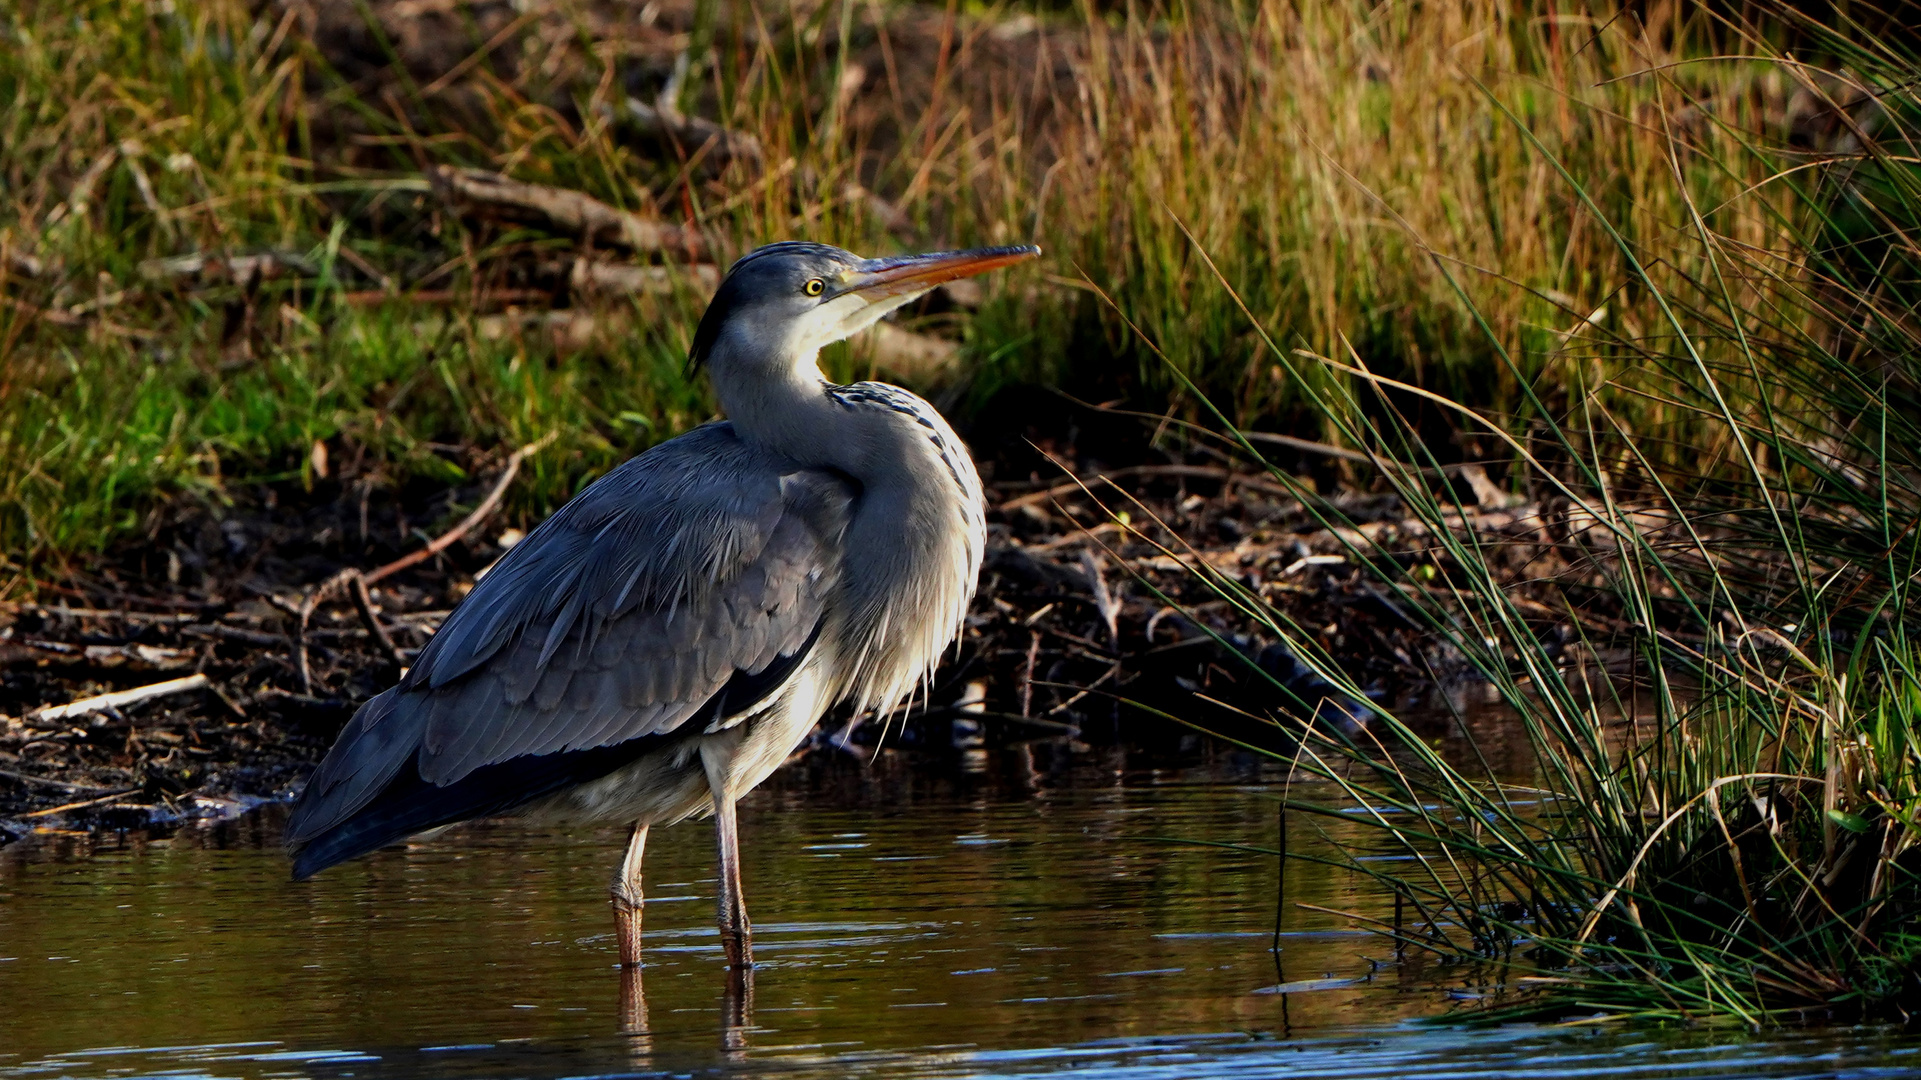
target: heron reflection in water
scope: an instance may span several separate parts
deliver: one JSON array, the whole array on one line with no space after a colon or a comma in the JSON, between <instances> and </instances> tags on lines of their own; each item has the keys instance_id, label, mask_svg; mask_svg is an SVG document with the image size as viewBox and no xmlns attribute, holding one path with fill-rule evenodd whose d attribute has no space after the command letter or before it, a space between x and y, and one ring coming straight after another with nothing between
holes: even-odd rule
<instances>
[{"instance_id":1,"label":"heron reflection in water","mask_svg":"<svg viewBox=\"0 0 1921 1080\"><path fill-rule=\"evenodd\" d=\"M309 782L287 823L296 879L419 833L479 817L516 813L554 821L632 823L632 834L612 888L620 962L631 974L630 1023L640 1023L642 859L650 828L711 812L719 849L719 928L729 970L750 988L751 936L740 877L736 801L776 770L836 702L884 712L901 704L960 633L984 552L984 509L980 481L965 446L927 401L887 383L831 384L821 372L817 354L940 284L1038 256L1028 245L866 260L825 244L783 242L756 249L731 267L695 332L690 360L707 369L726 417L656 446L599 479L507 552L445 621L400 682L360 707Z\"/></svg>"}]
</instances>

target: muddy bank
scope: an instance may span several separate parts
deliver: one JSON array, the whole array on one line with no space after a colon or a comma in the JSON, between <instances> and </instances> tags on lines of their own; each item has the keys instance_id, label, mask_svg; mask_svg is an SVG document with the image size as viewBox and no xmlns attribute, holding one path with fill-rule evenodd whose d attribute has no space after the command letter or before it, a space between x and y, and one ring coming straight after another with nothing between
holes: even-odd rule
<instances>
[{"instance_id":1,"label":"muddy bank","mask_svg":"<svg viewBox=\"0 0 1921 1080\"><path fill-rule=\"evenodd\" d=\"M353 480L304 491L296 484L253 488L226 511L179 503L156 516L146 539L0 612L0 830L13 837L44 829L142 827L235 814L262 801L287 798L359 703L391 683L489 564L531 524L488 511L507 471L500 460L471 463L472 486L380 492ZM1194 570L1203 564L1233 577L1315 637L1369 693L1396 703L1466 677L1461 662L1348 558L1346 542L1271 478L1195 457L1110 468L1076 459L1079 481L998 460L990 465L990 543L980 592L957 658L944 667L925 702L886 723L833 714L801 754L870 755L881 745L952 763L979 749L1043 739L1070 753L1119 742L1171 746L1192 733L1151 713L1156 709L1222 729L1317 710L1340 723L1365 723L1365 706L1340 696L1279 646L1274 634L1211 588ZM1468 512L1461 521L1498 546L1514 579L1544 580L1567 569L1552 514L1533 504ZM1431 557L1423 525L1407 520L1393 496L1348 495L1332 500L1357 529L1413 561ZM362 604L341 582L349 569L370 577Z\"/></svg>"},{"instance_id":2,"label":"muddy bank","mask_svg":"<svg viewBox=\"0 0 1921 1080\"><path fill-rule=\"evenodd\" d=\"M391 683L502 547L535 522L491 513L449 538L506 474L506 455L428 443L475 481L457 488L383 478L378 454L337 433L315 444L314 484L226 485L220 505L181 499L149 518L140 540L8 598L0 628L0 833L144 825L235 813L259 800L284 798L359 703ZM454 326L442 307L473 315L475 338L528 337L540 353L573 354L653 319L652 305L712 286L738 238L711 237L680 212L689 189L723 201L768 177L751 137L698 118L723 116L710 86L683 94L694 6L588 4L583 25L553 6L471 5L274 0L261 6L291 44L326 61L305 71L311 93L303 102L319 176L365 176L399 167L392 189L326 195L328 212L380 246L331 268L348 308L414 302L416 329ZM975 441L990 463L993 531L981 596L960 651L917 712L883 726L837 715L809 753L870 753L883 742L951 761L988 746L1045 738L1067 748L1181 737L1125 700L1221 726L1317 707L1327 688L1271 644L1274 636L1191 573L1190 560L1232 575L1307 628L1364 685L1384 696L1455 677L1460 666L1344 557L1345 545L1282 489L1207 453L1174 456L1145 448L1142 432L1086 455L1055 426L1033 436L1081 478L1109 477L1096 493L1129 518L1121 525L1040 455L1005 450L1032 432ZM838 84L848 127L873 154L900 141L902 120L927 113L949 53L971 73L953 92L984 118L1005 90L1043 131L1080 46L1025 16L996 28L932 8L906 8L875 24L856 18ZM608 203L577 190L416 159L379 124L330 95L340 79L365 99L389 102L419 130L492 130L488 89L509 81L571 125L603 121L574 96L594 45L617 57L605 101L621 143L658 183L644 190L598 189ZM185 299L221 313L219 371L238 370L288 344L279 291L310 288L322 265L300 252L183 250L112 289L118 319L133 320L134 297ZM958 285L931 295L914 313L919 331L884 325L863 345L881 372L941 385L959 344L936 331L982 303ZM870 189L880 183L867 160L840 193L917 248L950 245L939 218L916 224ZM1409 559L1425 557L1394 502L1358 494L1338 501L1360 528L1404 531ZM1471 524L1548 552L1526 510L1499 510ZM66 268L30 259L11 271L63 295ZM471 230L461 277L449 278L452 225ZM1253 675L1236 650L1262 661L1281 687ZM61 316L74 326L98 317L104 305ZM1129 388L1105 386L1089 400L1122 400ZM390 413L413 383L403 380L382 403ZM443 540L431 558L379 573ZM1328 707L1354 721L1360 703L1340 700ZM523 64L538 59L539 80L522 86ZM502 48L518 24L530 48Z\"/></svg>"}]
</instances>

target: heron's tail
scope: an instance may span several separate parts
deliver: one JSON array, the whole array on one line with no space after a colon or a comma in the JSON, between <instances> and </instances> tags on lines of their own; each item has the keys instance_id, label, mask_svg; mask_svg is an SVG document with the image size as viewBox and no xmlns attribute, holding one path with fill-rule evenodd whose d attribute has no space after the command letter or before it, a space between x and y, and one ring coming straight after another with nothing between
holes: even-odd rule
<instances>
[{"instance_id":1,"label":"heron's tail","mask_svg":"<svg viewBox=\"0 0 1921 1080\"><path fill-rule=\"evenodd\" d=\"M566 788L602 777L628 764L664 740L661 736L648 736L609 746L524 757L478 768L449 785L439 787L421 778L416 762L410 759L383 791L343 821L309 838L292 838L289 845L295 857L293 877L300 881L326 868L428 830L473 819L504 814Z\"/></svg>"}]
</instances>

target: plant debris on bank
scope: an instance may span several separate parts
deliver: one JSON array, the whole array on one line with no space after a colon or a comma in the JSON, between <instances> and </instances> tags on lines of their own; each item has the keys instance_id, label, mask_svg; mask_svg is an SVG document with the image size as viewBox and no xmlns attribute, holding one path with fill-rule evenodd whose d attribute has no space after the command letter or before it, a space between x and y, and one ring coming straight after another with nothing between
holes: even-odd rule
<instances>
[{"instance_id":1,"label":"plant debris on bank","mask_svg":"<svg viewBox=\"0 0 1921 1080\"><path fill-rule=\"evenodd\" d=\"M189 818L230 815L264 800L286 798L357 704L391 683L485 567L522 533L491 516L519 461L509 459L485 485L447 491L428 511L451 525L428 535L400 503L372 503L350 482L328 503L263 487L256 502L218 518L183 508L142 543L117 549L88 576L43 585L40 600L0 607L0 831L16 837L37 829L163 826ZM1361 694L1400 699L1469 672L1460 656L1431 637L1348 559L1347 538L1325 528L1301 500L1266 476L1210 461L1080 469L1077 479L998 480L990 488L990 539L982 592L958 653L924 700L883 722L837 714L802 753L869 753L896 746L948 754L1036 739L1066 753L1122 738L1154 740L1127 701L1181 708L1197 693L1220 701L1221 722L1303 701L1351 724L1366 723L1367 709L1314 674L1227 604L1207 594L1194 566L1230 575L1315 628L1320 648L1343 659ZM1459 520L1513 550L1515 575L1582 577L1563 511L1489 493L1490 503ZM1360 534L1421 559L1430 533L1390 496L1336 497ZM1211 537L1207 548L1169 555L1181 536ZM1281 697L1242 658L1253 657L1285 688ZM1100 509L1119 499L1133 510L1121 519Z\"/></svg>"}]
</instances>

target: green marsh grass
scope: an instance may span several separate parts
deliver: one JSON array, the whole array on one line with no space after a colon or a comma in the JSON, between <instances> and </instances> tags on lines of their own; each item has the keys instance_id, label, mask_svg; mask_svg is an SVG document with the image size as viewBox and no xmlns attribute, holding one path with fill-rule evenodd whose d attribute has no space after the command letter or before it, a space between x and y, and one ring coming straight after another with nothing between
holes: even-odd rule
<instances>
[{"instance_id":1,"label":"green marsh grass","mask_svg":"<svg viewBox=\"0 0 1921 1080\"><path fill-rule=\"evenodd\" d=\"M1371 823L1378 847L1348 852L1341 863L1404 899L1405 919L1373 925L1403 948L1504 965L1485 1015L1584 1014L1763 1024L1791 1019L1910 1018L1921 1002L1921 748L1915 741L1921 703L1921 342L1913 288L1921 172L1915 167L1916 60L1889 47L1854 50L1850 78L1821 84L1781 56L1862 138L1818 155L1742 132L1750 164L1776 173L1761 209L1718 208L1774 218L1792 245L1759 248L1721 231L1708 213L1714 178L1688 169L1674 141L1665 228L1630 229L1495 87L1484 92L1594 229L1618 248L1616 292L1639 290L1661 319L1629 334L1615 323L1580 330L1545 358L1584 376L1565 402L1545 400L1490 318L1485 331L1522 393L1512 412L1392 379L1351 348L1323 351L1272 332L1251 303L1244 316L1340 440L1372 454L1379 484L1407 507L1419 544L1382 545L1325 508L1354 561L1497 691L1532 755L1529 776L1497 772L1491 746L1447 757L1406 718L1378 704L1367 732L1278 717L1261 749L1343 789L1347 805L1289 803L1292 811ZM1414 407L1440 409L1485 438L1511 489L1531 495L1529 516L1502 536L1473 527L1487 511L1410 418ZM1214 574L1216 590L1358 701L1365 697L1316 643L1239 579ZM1430 260L1474 312L1464 261L1437 247ZM1231 271L1208 266L1228 303L1245 302ZM1624 418L1621 400L1649 396L1664 408ZM1653 70L1640 77L1683 100L1687 91ZM1215 418L1237 440L1230 413Z\"/></svg>"},{"instance_id":2,"label":"green marsh grass","mask_svg":"<svg viewBox=\"0 0 1921 1080\"><path fill-rule=\"evenodd\" d=\"M320 6L360 22L314 24L305 6L232 0L24 0L0 15L0 246L7 254L0 326L0 546L29 563L56 562L138 533L151 508L184 493L219 501L240 484L303 471L316 438L390 483L481 467L543 425L561 436L514 498L521 512L540 513L620 458L706 417L712 405L677 362L700 306L698 294L632 306L625 328L563 350L530 334L504 341L469 327L530 262L580 253L571 237L464 221L430 193L422 172L434 164L489 168L709 231L724 257L770 238L805 236L868 250L1038 240L1049 264L990 284L984 310L924 327L963 339L960 382L941 388L957 414L1055 384L1115 388L1139 408L1197 415L1198 405L1078 281L1089 274L1238 421L1339 438L1208 274L1174 220L1191 227L1267 328L1329 356L1347 339L1375 370L1502 412L1575 401L1590 372L1555 343L1590 325L1631 337L1660 330L1650 290L1613 291L1626 272L1619 248L1579 207L1520 128L1568 166L1634 243L1662 243L1682 215L1669 174L1678 131L1681 168L1721 194L1703 212L1729 241L1760 251L1791 245L1784 194L1741 138L1792 124L1794 78L1760 60L1674 67L1663 85L1623 76L1702 53L1704 16L1676 8L1656 26L1579 5L1288 3L956 8L839 3L661 5L658 26L623 23L585 1L548 0L498 24L479 6L440 23L411 22L390 4ZM651 99L670 87L672 104L757 139L762 160L710 167L629 137L619 118L628 94ZM318 278L190 288L148 281L142 264L171 255L289 251L324 269ZM1662 424L1677 409L1611 369L1604 399L1624 422ZM1704 270L1694 257L1651 269L1664 289ZM840 375L867 375L857 351L830 358ZM1452 280L1425 251L1448 251Z\"/></svg>"}]
</instances>

